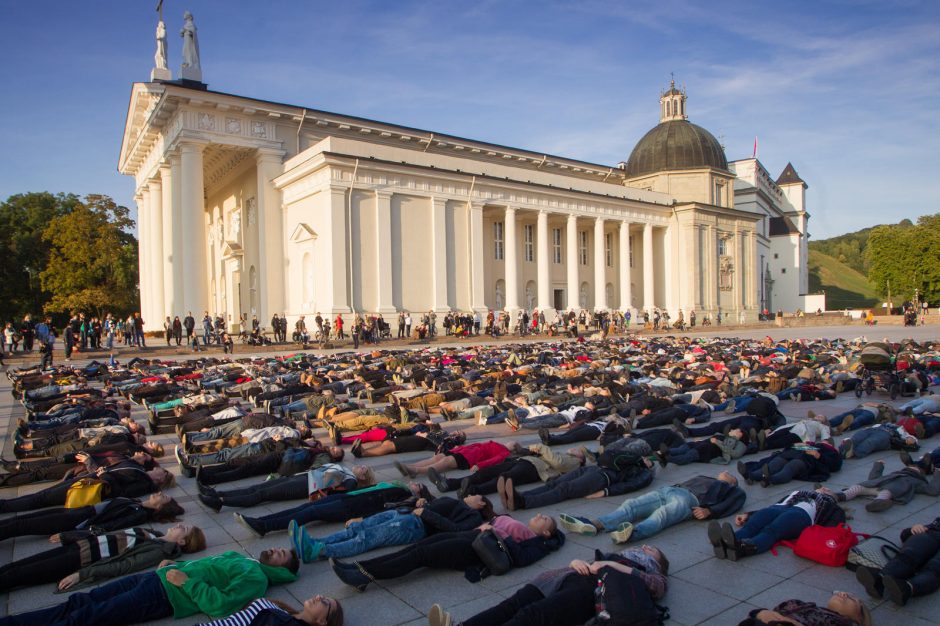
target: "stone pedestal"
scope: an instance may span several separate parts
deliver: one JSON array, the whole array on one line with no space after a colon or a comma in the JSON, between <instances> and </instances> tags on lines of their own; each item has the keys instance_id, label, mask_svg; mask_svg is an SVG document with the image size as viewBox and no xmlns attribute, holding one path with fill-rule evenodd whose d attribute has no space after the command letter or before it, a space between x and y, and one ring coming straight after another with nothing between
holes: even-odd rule
<instances>
[{"instance_id":1,"label":"stone pedestal","mask_svg":"<svg viewBox=\"0 0 940 626\"><path fill-rule=\"evenodd\" d=\"M152 82L157 81L168 81L172 80L172 74L170 70L166 68L152 68L150 77Z\"/></svg>"},{"instance_id":2,"label":"stone pedestal","mask_svg":"<svg viewBox=\"0 0 940 626\"><path fill-rule=\"evenodd\" d=\"M181 68L180 77L181 79L186 80L202 83L202 79L201 68L197 68L185 66Z\"/></svg>"}]
</instances>

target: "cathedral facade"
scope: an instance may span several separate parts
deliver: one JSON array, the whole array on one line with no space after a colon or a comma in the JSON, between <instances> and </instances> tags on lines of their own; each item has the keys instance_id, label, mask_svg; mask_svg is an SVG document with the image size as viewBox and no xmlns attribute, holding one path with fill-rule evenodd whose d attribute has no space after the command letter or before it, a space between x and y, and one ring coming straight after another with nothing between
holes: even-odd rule
<instances>
[{"instance_id":1,"label":"cathedral facade","mask_svg":"<svg viewBox=\"0 0 940 626\"><path fill-rule=\"evenodd\" d=\"M540 310L551 320L557 311L618 309L635 315L654 308L715 316L720 311L727 320L755 320L761 308L797 309L806 291L806 186L791 165L774 181L756 158L728 163L723 148L710 132L688 121L686 93L673 85L660 96L659 123L638 142L625 163L602 165L361 118L212 91L196 80L154 80L133 85L118 170L134 178L139 219L141 313L152 324L168 315L222 314L233 328L243 315L257 315L264 325L275 312L294 320L301 315L443 311Z\"/></svg>"}]
</instances>

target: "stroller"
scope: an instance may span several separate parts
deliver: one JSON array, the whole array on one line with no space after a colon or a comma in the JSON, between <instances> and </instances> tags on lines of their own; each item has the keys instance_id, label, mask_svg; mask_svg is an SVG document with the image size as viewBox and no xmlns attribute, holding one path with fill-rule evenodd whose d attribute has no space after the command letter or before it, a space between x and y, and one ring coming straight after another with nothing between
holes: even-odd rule
<instances>
[{"instance_id":1,"label":"stroller","mask_svg":"<svg viewBox=\"0 0 940 626\"><path fill-rule=\"evenodd\" d=\"M864 393L870 396L874 391L887 392L894 401L901 392L901 380L897 371L897 355L893 347L889 344L881 342L872 342L865 345L860 352L857 374L860 380L854 391L857 398Z\"/></svg>"}]
</instances>

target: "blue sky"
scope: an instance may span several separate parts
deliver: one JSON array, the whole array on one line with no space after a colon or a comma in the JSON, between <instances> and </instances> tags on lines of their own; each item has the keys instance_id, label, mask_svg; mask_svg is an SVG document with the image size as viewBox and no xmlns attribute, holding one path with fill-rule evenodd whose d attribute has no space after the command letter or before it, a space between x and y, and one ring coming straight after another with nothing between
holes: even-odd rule
<instances>
[{"instance_id":1,"label":"blue sky","mask_svg":"<svg viewBox=\"0 0 940 626\"><path fill-rule=\"evenodd\" d=\"M199 32L204 80L211 89L343 113L606 164L625 160L637 140L658 122L658 97L673 72L688 92L689 118L722 139L729 160L750 157L755 136L759 137L759 157L775 178L790 160L809 185L810 230L815 239L940 211L940 120L940 2L867 2L863 0L798 2L582 1L372 2L165 0L170 66L178 74L181 46L178 34L185 8L193 11ZM148 80L153 56L156 0L80 2L0 0L0 78L4 87L0 110L3 163L0 169L0 198L27 191L104 193L133 208L133 181L115 171L131 83Z\"/></svg>"}]
</instances>

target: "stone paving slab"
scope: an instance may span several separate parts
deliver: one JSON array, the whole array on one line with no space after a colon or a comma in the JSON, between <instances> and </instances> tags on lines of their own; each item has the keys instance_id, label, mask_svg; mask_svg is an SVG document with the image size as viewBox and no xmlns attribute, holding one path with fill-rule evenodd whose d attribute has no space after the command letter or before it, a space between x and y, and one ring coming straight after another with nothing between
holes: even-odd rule
<instances>
[{"instance_id":1,"label":"stone paving slab","mask_svg":"<svg viewBox=\"0 0 940 626\"><path fill-rule=\"evenodd\" d=\"M663 549L671 561L670 590L662 602L670 608L672 624L687 626L737 624L753 607L767 607L792 597L823 602L833 590L845 590L864 596L852 573L802 560L783 548L778 556L764 554L735 564L716 559L706 541L704 523L689 521L646 541ZM332 596L342 601L349 626L412 624L426 624L425 615L435 601L442 604L459 619L491 606L514 592L544 569L563 566L575 558L591 558L594 549L616 549L606 533L595 537L569 535L565 547L532 566L472 585L458 572L428 571L374 585L361 594L337 580L325 562L302 566L299 581L271 589L270 596L297 605L315 593ZM264 547L289 545L285 533L274 533L260 539L234 521L230 507L216 513L200 505L193 479L182 477L169 493L181 501L187 512L183 519L206 528L208 540L207 556L236 548L256 557ZM864 510L864 499L850 504L853 517L849 522L856 531L881 534L896 541L900 529L940 516L940 500L918 495L912 503L875 515ZM813 337L855 337L867 333L869 338L897 340L912 336L919 340L936 338L936 327L847 327L736 330L734 336ZM868 601L877 624L940 624L940 595L916 599L900 610L887 602ZM67 594L54 594L51 584L0 594L0 616L47 606L66 600ZM887 472L901 467L896 453L884 452L865 459L846 461L842 470L831 479L830 486L842 487L867 478L873 459L885 459ZM800 403L783 401L780 409L791 418L803 417L808 409L830 415L857 405L855 395L843 394L833 401ZM609 511L623 501L623 496L594 500L574 500L544 509L549 514L567 513L590 516ZM677 483L699 474L716 475L721 466L696 464L660 469L650 489ZM26 537L0 542L0 564L49 548L44 537ZM746 511L769 505L805 482L763 488L758 485L744 486L748 494ZM513 434L504 426L477 427L467 423L458 425L467 429L471 439L517 440L524 444L538 441L534 433ZM9 420L19 410L5 378L0 379L0 432L9 432ZM400 479L387 456L362 460L375 469L378 479ZM297 503L269 503L243 511L257 516L288 508ZM45 485L0 489L0 498L36 491ZM315 524L310 527L314 534L325 534L340 529L342 524ZM198 623L198 616L187 620L162 620L149 623L159 625ZM154 437L171 451L176 437L163 435ZM254 484L259 477L225 485L225 489ZM415 453L394 457L404 461L422 458L427 454ZM4 436L3 457L12 458L8 436ZM169 455L162 461L177 475L178 470ZM145 420L144 410L135 406L134 418ZM526 520L530 513L522 510L516 516ZM395 550L388 548L368 554L372 556ZM925 451L940 444L926 441Z\"/></svg>"}]
</instances>

